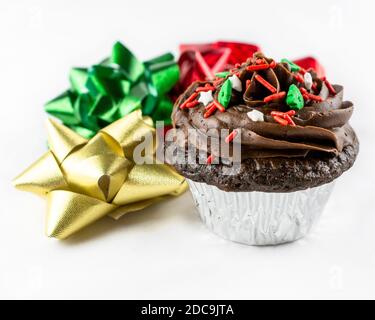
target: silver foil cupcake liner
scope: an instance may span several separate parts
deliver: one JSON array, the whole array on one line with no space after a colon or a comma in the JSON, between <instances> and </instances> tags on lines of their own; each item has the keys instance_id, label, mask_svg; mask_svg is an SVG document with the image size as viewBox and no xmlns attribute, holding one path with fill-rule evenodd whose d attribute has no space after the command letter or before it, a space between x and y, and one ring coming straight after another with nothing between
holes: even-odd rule
<instances>
[{"instance_id":1,"label":"silver foil cupcake liner","mask_svg":"<svg viewBox=\"0 0 375 320\"><path fill-rule=\"evenodd\" d=\"M328 200L334 186L334 182L317 187L295 192L285 193L245 192L229 192L223 191L214 186L197 182L187 179L198 211L202 220L211 231L226 239L249 245L274 245L294 241L306 235L320 216Z\"/></svg>"}]
</instances>

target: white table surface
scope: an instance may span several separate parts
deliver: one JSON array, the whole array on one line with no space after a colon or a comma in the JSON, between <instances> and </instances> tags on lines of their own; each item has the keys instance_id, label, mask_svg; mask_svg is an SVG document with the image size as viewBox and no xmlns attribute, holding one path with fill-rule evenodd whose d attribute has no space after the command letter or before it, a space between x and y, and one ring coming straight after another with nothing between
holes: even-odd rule
<instances>
[{"instance_id":1,"label":"white table surface","mask_svg":"<svg viewBox=\"0 0 375 320\"><path fill-rule=\"evenodd\" d=\"M134 1L0 1L0 103L0 298L177 298L247 299L258 298L375 298L375 257L374 172L375 104L369 100L375 95L373 59L374 6L372 1L313 1L310 9L300 1L267 2L267 9L261 10L255 1ZM308 237L295 243L273 247L250 247L225 241L206 230L195 213L190 193L125 217L117 222L106 217L65 242L46 238L43 233L45 208L43 200L31 194L17 191L11 186L11 179L41 155L46 147L45 115L42 104L67 88L69 69L73 66L87 66L108 55L114 42L120 40L131 48L142 59L170 50L175 50L180 42L212 41L220 39L250 41L259 43L267 54L277 58L288 57L295 58L314 53L325 66L330 80L345 85L345 97L354 101L356 108L351 121L361 140L361 152L354 167L337 180L335 191L318 225Z\"/></svg>"}]
</instances>

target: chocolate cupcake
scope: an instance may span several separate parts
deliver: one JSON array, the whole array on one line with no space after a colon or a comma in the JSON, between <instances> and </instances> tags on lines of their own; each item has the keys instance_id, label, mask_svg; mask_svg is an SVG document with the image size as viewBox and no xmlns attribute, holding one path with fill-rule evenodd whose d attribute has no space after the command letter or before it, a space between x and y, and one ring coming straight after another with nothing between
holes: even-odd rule
<instances>
[{"instance_id":1,"label":"chocolate cupcake","mask_svg":"<svg viewBox=\"0 0 375 320\"><path fill-rule=\"evenodd\" d=\"M277 62L257 52L253 57L229 71L218 74L213 81L195 82L179 98L175 104L172 119L175 130L170 132L167 140L168 160L188 181L200 215L209 228L225 238L242 243L257 245L277 244L296 240L307 233L322 211L332 190L334 180L353 165L359 150L359 143L354 131L348 122L353 112L353 103L343 100L343 86L333 85L324 77L320 78L313 69L306 70L286 59Z\"/></svg>"}]
</instances>

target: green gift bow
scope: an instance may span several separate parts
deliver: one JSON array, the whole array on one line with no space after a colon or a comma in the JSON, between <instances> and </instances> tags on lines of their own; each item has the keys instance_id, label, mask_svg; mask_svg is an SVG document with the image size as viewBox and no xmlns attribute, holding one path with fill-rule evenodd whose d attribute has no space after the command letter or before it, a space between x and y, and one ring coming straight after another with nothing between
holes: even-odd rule
<instances>
[{"instance_id":1,"label":"green gift bow","mask_svg":"<svg viewBox=\"0 0 375 320\"><path fill-rule=\"evenodd\" d=\"M179 78L179 69L171 52L144 62L139 61L132 52L119 42L116 42L113 47L111 56L100 63L87 68L72 68L69 78L71 87L61 95L50 101L45 106L46 112L61 120L67 126L86 138L94 136L97 131L118 119L138 109L142 109L143 115L150 115L154 121L163 120L166 125L170 124L170 116L173 104L167 95Z\"/></svg>"}]
</instances>

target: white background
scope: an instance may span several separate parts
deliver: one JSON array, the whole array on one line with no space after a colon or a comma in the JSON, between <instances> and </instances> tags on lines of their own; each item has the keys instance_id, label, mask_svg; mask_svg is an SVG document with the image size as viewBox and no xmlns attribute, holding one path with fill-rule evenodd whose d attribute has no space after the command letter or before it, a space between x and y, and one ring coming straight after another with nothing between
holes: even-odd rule
<instances>
[{"instance_id":1,"label":"white background","mask_svg":"<svg viewBox=\"0 0 375 320\"><path fill-rule=\"evenodd\" d=\"M2 0L0 4L0 277L0 298L224 298L375 298L375 262L374 167L375 109L374 46L373 33L375 29L373 1L221 1L46 1L24 1ZM149 58L169 50L176 51L178 43L220 40L239 40L259 43L269 56L277 58L296 58L313 53L323 63L332 82L345 85L345 97L354 101L356 109L351 121L361 140L361 151L354 168L337 180L336 187L320 222L309 237L291 244L273 247L249 247L225 241L207 231L195 213L189 192L179 198L159 204L142 212L128 215L118 222L105 218L64 242L46 238L43 233L45 202L34 195L13 190L10 180L45 152L46 142L44 103L68 87L68 71L73 66L87 66L107 56L115 40L121 40L141 58Z\"/></svg>"}]
</instances>

